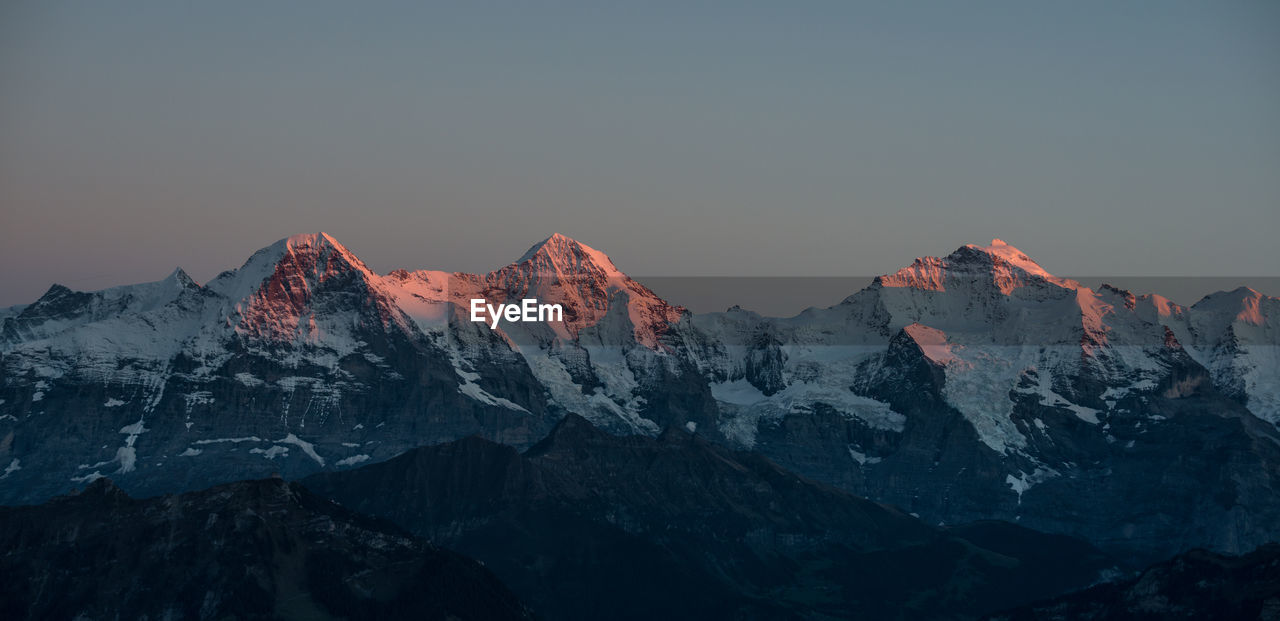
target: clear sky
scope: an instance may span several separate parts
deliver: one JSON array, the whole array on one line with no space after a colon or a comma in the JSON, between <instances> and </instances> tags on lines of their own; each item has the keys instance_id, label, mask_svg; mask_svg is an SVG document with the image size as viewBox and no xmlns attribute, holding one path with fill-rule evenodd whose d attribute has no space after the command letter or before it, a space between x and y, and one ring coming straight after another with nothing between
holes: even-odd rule
<instances>
[{"instance_id":1,"label":"clear sky","mask_svg":"<svg viewBox=\"0 0 1280 621\"><path fill-rule=\"evenodd\" d=\"M0 4L0 306L31 301L55 281L84 290L161 278L179 264L200 281L239 264L254 250L292 233L327 230L383 273L397 267L487 271L518 257L527 247L557 230L603 250L632 275L844 276L890 272L918 257L1000 237L1020 247L1056 274L1182 276L1280 275L1280 2L721 2L367 4L352 2L40 2Z\"/></svg>"}]
</instances>

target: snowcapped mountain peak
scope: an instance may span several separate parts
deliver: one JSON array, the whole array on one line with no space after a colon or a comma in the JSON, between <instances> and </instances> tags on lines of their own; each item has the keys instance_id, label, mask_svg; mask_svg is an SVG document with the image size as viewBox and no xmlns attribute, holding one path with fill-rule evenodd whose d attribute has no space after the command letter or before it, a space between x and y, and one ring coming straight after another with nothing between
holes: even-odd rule
<instances>
[{"instance_id":1,"label":"snowcapped mountain peak","mask_svg":"<svg viewBox=\"0 0 1280 621\"><path fill-rule=\"evenodd\" d=\"M383 278L375 273L348 249L331 236L322 233L296 235L282 239L257 252L239 269L221 274L207 285L209 289L225 297L229 306L225 311L237 333L264 342L278 343L331 341L346 346L342 337L355 325L387 325L398 320L392 303L382 291Z\"/></svg>"},{"instance_id":2,"label":"snowcapped mountain peak","mask_svg":"<svg viewBox=\"0 0 1280 621\"><path fill-rule=\"evenodd\" d=\"M997 259L997 264L1003 264L1060 285L1073 287L1079 286L1071 281L1058 278L1051 274L1025 253L1017 248L998 238L994 238L988 246L981 246L974 244L968 244L964 248L978 251Z\"/></svg>"},{"instance_id":3,"label":"snowcapped mountain peak","mask_svg":"<svg viewBox=\"0 0 1280 621\"><path fill-rule=\"evenodd\" d=\"M619 315L631 324L626 332L634 335L634 340L650 348L658 348L658 339L669 324L678 321L683 309L671 306L647 288L620 271L606 254L558 232L530 248L517 262L487 275L486 280L490 287L505 291L509 299L531 297L563 305L566 320L557 328L562 337L575 338L582 329L600 324L615 304L626 310Z\"/></svg>"},{"instance_id":4,"label":"snowcapped mountain peak","mask_svg":"<svg viewBox=\"0 0 1280 621\"><path fill-rule=\"evenodd\" d=\"M537 269L554 271L558 273L592 271L601 271L609 275L620 272L606 254L576 240L556 232L541 242L533 246L517 260L516 264L532 263Z\"/></svg>"},{"instance_id":5,"label":"snowcapped mountain peak","mask_svg":"<svg viewBox=\"0 0 1280 621\"><path fill-rule=\"evenodd\" d=\"M1203 314L1211 314L1231 318L1232 320L1258 326L1266 325L1269 317L1275 316L1275 310L1280 310L1280 298L1267 296L1247 286L1242 286L1230 291L1222 291L1208 295L1191 307Z\"/></svg>"},{"instance_id":6,"label":"snowcapped mountain peak","mask_svg":"<svg viewBox=\"0 0 1280 621\"><path fill-rule=\"evenodd\" d=\"M963 246L944 258L932 257L920 257L909 266L894 273L876 278L876 282L883 287L909 288L932 291L945 291L952 281L990 280L1004 295L1009 295L1013 290L1036 283L1047 283L1069 289L1080 288L1079 282L1055 277L1019 249L998 238L985 246L970 244Z\"/></svg>"},{"instance_id":7,"label":"snowcapped mountain peak","mask_svg":"<svg viewBox=\"0 0 1280 621\"><path fill-rule=\"evenodd\" d=\"M1247 286L1242 286L1229 291L1220 291L1206 295L1192 306L1199 310L1209 310L1219 308L1237 308L1241 306L1259 302L1268 297Z\"/></svg>"},{"instance_id":8,"label":"snowcapped mountain peak","mask_svg":"<svg viewBox=\"0 0 1280 621\"><path fill-rule=\"evenodd\" d=\"M1186 308L1159 294L1147 294L1136 297L1135 307L1143 318L1154 323L1159 323L1170 317L1179 317L1185 314Z\"/></svg>"},{"instance_id":9,"label":"snowcapped mountain peak","mask_svg":"<svg viewBox=\"0 0 1280 621\"><path fill-rule=\"evenodd\" d=\"M163 282L170 283L178 289L196 288L200 285L193 279L180 267L177 267L168 277L165 278Z\"/></svg>"},{"instance_id":10,"label":"snowcapped mountain peak","mask_svg":"<svg viewBox=\"0 0 1280 621\"><path fill-rule=\"evenodd\" d=\"M295 235L285 238L257 251L238 269L222 273L209 283L210 288L234 300L240 300L253 295L271 279L285 272L292 272L298 275L308 271L315 272L311 277L322 277L340 272L356 271L369 281L380 278L349 250L330 235L321 233Z\"/></svg>"},{"instance_id":11,"label":"snowcapped mountain peak","mask_svg":"<svg viewBox=\"0 0 1280 621\"><path fill-rule=\"evenodd\" d=\"M332 257L339 259L347 265L365 273L368 277L374 277L374 273L353 253L331 236L323 232L312 234L301 234L292 236L276 243L283 243L286 253L297 254L313 254L319 257L327 258Z\"/></svg>"},{"instance_id":12,"label":"snowcapped mountain peak","mask_svg":"<svg viewBox=\"0 0 1280 621\"><path fill-rule=\"evenodd\" d=\"M282 240L277 243L284 243L286 247L291 248L318 247L328 247L340 249L346 252L346 248L334 238L328 234L323 232L313 233L296 234Z\"/></svg>"}]
</instances>

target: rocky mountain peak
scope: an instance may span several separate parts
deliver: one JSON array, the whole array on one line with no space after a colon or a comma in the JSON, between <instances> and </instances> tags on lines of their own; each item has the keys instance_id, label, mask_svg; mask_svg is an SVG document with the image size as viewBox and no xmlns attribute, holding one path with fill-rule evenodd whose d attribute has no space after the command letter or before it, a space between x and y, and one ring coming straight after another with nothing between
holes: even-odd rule
<instances>
[{"instance_id":1,"label":"rocky mountain peak","mask_svg":"<svg viewBox=\"0 0 1280 621\"><path fill-rule=\"evenodd\" d=\"M546 437L530 448L527 454L531 456L552 454L578 447L594 445L609 439L609 435L595 426L585 418L575 413L568 413L557 423Z\"/></svg>"},{"instance_id":2,"label":"rocky mountain peak","mask_svg":"<svg viewBox=\"0 0 1280 621\"><path fill-rule=\"evenodd\" d=\"M181 267L178 267L163 281L171 284L180 290L183 289L198 288L199 284L194 281Z\"/></svg>"},{"instance_id":3,"label":"rocky mountain peak","mask_svg":"<svg viewBox=\"0 0 1280 621\"><path fill-rule=\"evenodd\" d=\"M599 271L607 273L615 273L619 270L604 253L560 233L556 233L533 246L514 263L518 265L529 263L541 270L549 270L561 273Z\"/></svg>"},{"instance_id":4,"label":"rocky mountain peak","mask_svg":"<svg viewBox=\"0 0 1280 621\"><path fill-rule=\"evenodd\" d=\"M1008 295L1018 288L1046 283L1060 287L1074 289L1080 287L1079 283L1052 275L1025 253L997 237L989 245L966 244L944 258L934 257L919 257L910 265L894 273L878 277L874 282L883 287L913 288L922 290L943 291L954 285L991 282L1002 294Z\"/></svg>"},{"instance_id":5,"label":"rocky mountain peak","mask_svg":"<svg viewBox=\"0 0 1280 621\"><path fill-rule=\"evenodd\" d=\"M484 277L489 288L503 291L510 300L531 297L543 302L562 304L565 320L556 327L559 337L573 339L584 329L606 323L611 325L601 327L613 337L621 336L652 349L659 348L658 341L669 325L679 320L684 309L669 304L659 296L618 269L607 255L576 240L557 233L529 249L518 261ZM609 321L612 315L618 321Z\"/></svg>"}]
</instances>

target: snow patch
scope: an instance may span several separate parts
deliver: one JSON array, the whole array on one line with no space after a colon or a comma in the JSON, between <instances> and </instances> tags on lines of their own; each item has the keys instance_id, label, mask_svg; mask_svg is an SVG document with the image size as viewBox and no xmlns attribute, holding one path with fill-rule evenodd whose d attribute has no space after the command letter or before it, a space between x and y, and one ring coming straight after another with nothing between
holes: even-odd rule
<instances>
[{"instance_id":1,"label":"snow patch","mask_svg":"<svg viewBox=\"0 0 1280 621\"><path fill-rule=\"evenodd\" d=\"M121 474L131 472L135 469L137 458L136 449L131 446L122 446L117 449L116 460L120 465L117 472Z\"/></svg>"},{"instance_id":2,"label":"snow patch","mask_svg":"<svg viewBox=\"0 0 1280 621\"><path fill-rule=\"evenodd\" d=\"M20 463L20 459L14 458L4 470L3 475L0 475L0 479L4 479L9 477L9 475L16 471L21 469Z\"/></svg>"},{"instance_id":3,"label":"snow patch","mask_svg":"<svg viewBox=\"0 0 1280 621\"><path fill-rule=\"evenodd\" d=\"M90 483L104 477L100 472L96 471L79 477L71 477L70 480L74 482L85 483Z\"/></svg>"},{"instance_id":4,"label":"snow patch","mask_svg":"<svg viewBox=\"0 0 1280 621\"><path fill-rule=\"evenodd\" d=\"M119 433L127 435L124 446L118 447L115 459L119 464L118 474L134 472L137 460L137 453L134 446L138 437L142 434L149 431L144 425L144 419L140 418L137 422L120 429Z\"/></svg>"},{"instance_id":5,"label":"snow patch","mask_svg":"<svg viewBox=\"0 0 1280 621\"><path fill-rule=\"evenodd\" d=\"M1040 379L1030 376L1025 376L1027 381L1034 387L1020 386L1015 390L1020 393L1039 396L1039 404L1049 407L1064 408L1069 410L1080 419L1094 425L1099 424L1099 410L1075 404L1043 384Z\"/></svg>"},{"instance_id":6,"label":"snow patch","mask_svg":"<svg viewBox=\"0 0 1280 621\"><path fill-rule=\"evenodd\" d=\"M341 466L350 466L370 460L370 456L365 454L359 454L342 459L336 462L336 465Z\"/></svg>"},{"instance_id":7,"label":"snow patch","mask_svg":"<svg viewBox=\"0 0 1280 621\"><path fill-rule=\"evenodd\" d=\"M275 441L280 444L290 444L299 447L303 452L314 460L322 467L325 465L325 461L314 449L314 445L299 438L294 433L290 433L283 439Z\"/></svg>"},{"instance_id":8,"label":"snow patch","mask_svg":"<svg viewBox=\"0 0 1280 621\"><path fill-rule=\"evenodd\" d=\"M482 389L479 385L469 381L459 385L458 391L463 394L477 401L479 401L488 405L499 406L509 409L528 413L527 409L515 403L503 398L495 396Z\"/></svg>"},{"instance_id":9,"label":"snow patch","mask_svg":"<svg viewBox=\"0 0 1280 621\"><path fill-rule=\"evenodd\" d=\"M727 382L709 383L709 385L713 398L718 401L740 405L752 405L768 398L745 378Z\"/></svg>"},{"instance_id":10,"label":"snow patch","mask_svg":"<svg viewBox=\"0 0 1280 621\"><path fill-rule=\"evenodd\" d=\"M274 445L267 449L256 448L250 449L249 453L256 454L260 454L267 459L273 459L278 456L287 456L289 449L287 446Z\"/></svg>"},{"instance_id":11,"label":"snow patch","mask_svg":"<svg viewBox=\"0 0 1280 621\"><path fill-rule=\"evenodd\" d=\"M215 402L212 392L208 391L196 391L191 393L187 393L183 395L185 403L185 410L187 414L191 413L195 407L209 405Z\"/></svg>"},{"instance_id":12,"label":"snow patch","mask_svg":"<svg viewBox=\"0 0 1280 621\"><path fill-rule=\"evenodd\" d=\"M946 334L939 330L916 323L903 328L904 332L912 338L920 349L924 356L936 364L944 366L959 358L952 352L952 345L948 342Z\"/></svg>"},{"instance_id":13,"label":"snow patch","mask_svg":"<svg viewBox=\"0 0 1280 621\"><path fill-rule=\"evenodd\" d=\"M1034 486L1052 477L1057 476L1058 472L1048 469L1036 468L1034 472L1029 475L1020 470L1017 477L1011 474L1006 476L1006 483L1018 497L1018 504L1020 505L1023 494Z\"/></svg>"},{"instance_id":14,"label":"snow patch","mask_svg":"<svg viewBox=\"0 0 1280 621\"><path fill-rule=\"evenodd\" d=\"M852 459L860 465L874 464L882 462L882 457L869 457L864 453L855 449L854 445L849 445L847 448Z\"/></svg>"}]
</instances>

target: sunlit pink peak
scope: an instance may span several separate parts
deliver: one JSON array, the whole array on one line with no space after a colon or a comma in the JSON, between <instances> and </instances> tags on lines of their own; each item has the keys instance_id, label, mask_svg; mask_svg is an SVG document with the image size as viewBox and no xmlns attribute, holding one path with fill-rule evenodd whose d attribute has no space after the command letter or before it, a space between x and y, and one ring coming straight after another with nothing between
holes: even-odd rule
<instances>
[{"instance_id":1,"label":"sunlit pink peak","mask_svg":"<svg viewBox=\"0 0 1280 621\"><path fill-rule=\"evenodd\" d=\"M879 277L876 281L882 286L923 290L944 291L958 278L962 281L969 281L975 277L983 278L990 277L1003 294L1008 294L1018 288L1037 282L1046 282L1065 288L1078 288L1080 283L1053 276L1023 252L1002 240L994 238L988 246L970 244L962 247L944 258L924 257L916 259L911 265L892 274Z\"/></svg>"},{"instance_id":2,"label":"sunlit pink peak","mask_svg":"<svg viewBox=\"0 0 1280 621\"><path fill-rule=\"evenodd\" d=\"M281 247L282 254L305 252L328 253L332 251L354 266L364 271L369 270L358 257L329 234L322 232L317 233L297 234L279 241L273 247Z\"/></svg>"},{"instance_id":3,"label":"sunlit pink peak","mask_svg":"<svg viewBox=\"0 0 1280 621\"><path fill-rule=\"evenodd\" d=\"M346 256L355 257L352 253L332 236L323 232L293 235L278 242L285 250L296 251L307 249L315 249L319 250L328 249L335 250Z\"/></svg>"},{"instance_id":4,"label":"sunlit pink peak","mask_svg":"<svg viewBox=\"0 0 1280 621\"><path fill-rule=\"evenodd\" d=\"M1244 285L1231 291L1222 291L1205 296L1191 308L1202 312L1225 313L1233 315L1235 320L1259 326L1267 322L1268 315L1273 316L1280 304L1280 299L1264 295L1258 291Z\"/></svg>"},{"instance_id":5,"label":"sunlit pink peak","mask_svg":"<svg viewBox=\"0 0 1280 621\"><path fill-rule=\"evenodd\" d=\"M294 235L280 240L256 252L238 269L221 274L208 284L213 290L238 300L254 293L281 269L293 273L311 272L318 277L320 272L355 270L371 281L378 278L362 261L330 235L322 232L318 233Z\"/></svg>"},{"instance_id":6,"label":"sunlit pink peak","mask_svg":"<svg viewBox=\"0 0 1280 621\"><path fill-rule=\"evenodd\" d=\"M1001 239L995 237L988 246L981 246L974 244L967 244L966 248L978 250L997 257L1019 268L1028 273L1033 274L1049 279L1054 277L1025 253Z\"/></svg>"},{"instance_id":7,"label":"sunlit pink peak","mask_svg":"<svg viewBox=\"0 0 1280 621\"><path fill-rule=\"evenodd\" d=\"M560 233L556 233L533 246L517 260L516 264L532 262L539 268L552 268L558 271L577 271L594 268L609 272L618 272L617 268L606 254Z\"/></svg>"},{"instance_id":8,"label":"sunlit pink peak","mask_svg":"<svg viewBox=\"0 0 1280 621\"><path fill-rule=\"evenodd\" d=\"M1157 317L1161 318L1181 315L1185 313L1185 308L1163 296L1158 294L1145 294L1136 298L1137 306L1141 308L1146 305L1153 309Z\"/></svg>"},{"instance_id":9,"label":"sunlit pink peak","mask_svg":"<svg viewBox=\"0 0 1280 621\"><path fill-rule=\"evenodd\" d=\"M1245 286L1241 286L1229 291L1220 291L1213 293L1207 295L1195 304L1194 307L1199 308L1204 308L1226 306L1235 306L1252 299L1259 299L1268 297L1250 287Z\"/></svg>"},{"instance_id":10,"label":"sunlit pink peak","mask_svg":"<svg viewBox=\"0 0 1280 621\"><path fill-rule=\"evenodd\" d=\"M331 245L337 247L343 247L340 243L330 235L324 232L316 233L305 233L293 235L283 240L288 247L299 247L308 246Z\"/></svg>"}]
</instances>

